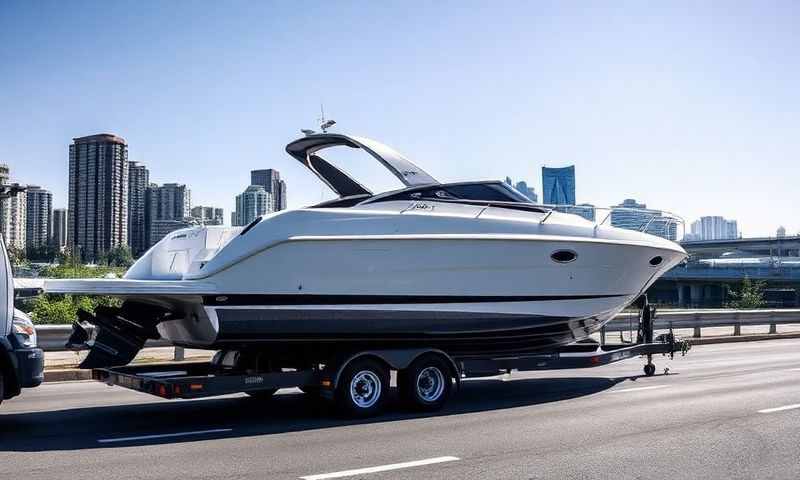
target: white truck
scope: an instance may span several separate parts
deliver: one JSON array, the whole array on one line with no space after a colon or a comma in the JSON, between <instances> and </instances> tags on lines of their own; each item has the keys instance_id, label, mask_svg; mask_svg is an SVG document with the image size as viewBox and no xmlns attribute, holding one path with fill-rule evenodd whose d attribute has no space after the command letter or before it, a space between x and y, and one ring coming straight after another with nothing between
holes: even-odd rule
<instances>
[{"instance_id":1,"label":"white truck","mask_svg":"<svg viewBox=\"0 0 800 480\"><path fill-rule=\"evenodd\" d=\"M31 320L25 313L14 308L14 283L12 270L5 244L0 235L0 402L19 395L23 388L37 387L43 380L44 354L37 344L37 336L35 328ZM8 198L25 188L14 185L0 185L0 198Z\"/></svg>"}]
</instances>

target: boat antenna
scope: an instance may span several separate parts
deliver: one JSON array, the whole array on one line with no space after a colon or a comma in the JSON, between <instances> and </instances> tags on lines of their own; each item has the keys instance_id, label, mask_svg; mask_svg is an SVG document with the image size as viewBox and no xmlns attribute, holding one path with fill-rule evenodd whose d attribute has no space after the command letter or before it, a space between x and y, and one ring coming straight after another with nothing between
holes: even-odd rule
<instances>
[{"instance_id":1,"label":"boat antenna","mask_svg":"<svg viewBox=\"0 0 800 480\"><path fill-rule=\"evenodd\" d=\"M321 102L320 106L321 108L321 116L318 120L320 123L320 128L323 133L327 133L327 129L331 128L337 121L330 119L326 121L324 111L324 106Z\"/></svg>"},{"instance_id":2,"label":"boat antenna","mask_svg":"<svg viewBox=\"0 0 800 480\"><path fill-rule=\"evenodd\" d=\"M327 133L327 129L331 128L332 126L336 124L336 121L331 119L326 120L325 117L323 104L320 105L321 116L317 120L323 133ZM317 133L316 131L309 129L301 129L300 131L306 136L313 135Z\"/></svg>"}]
</instances>

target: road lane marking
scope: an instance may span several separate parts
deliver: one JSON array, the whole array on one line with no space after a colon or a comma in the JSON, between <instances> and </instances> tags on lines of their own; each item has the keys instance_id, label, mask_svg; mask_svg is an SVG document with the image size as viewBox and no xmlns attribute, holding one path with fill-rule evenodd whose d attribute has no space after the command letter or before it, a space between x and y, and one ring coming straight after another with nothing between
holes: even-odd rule
<instances>
[{"instance_id":1,"label":"road lane marking","mask_svg":"<svg viewBox=\"0 0 800 480\"><path fill-rule=\"evenodd\" d=\"M665 388L669 385L657 385L655 386L650 386L630 388L618 390L613 390L608 393L621 393L641 391Z\"/></svg>"},{"instance_id":2,"label":"road lane marking","mask_svg":"<svg viewBox=\"0 0 800 480\"><path fill-rule=\"evenodd\" d=\"M96 440L99 443L110 443L130 441L146 440L162 438L167 438L185 436L197 435L228 432L232 431L232 428L226 428L222 429L216 429L197 431L185 432L181 432L165 434L146 435L140 436L115 438L101 439Z\"/></svg>"},{"instance_id":3,"label":"road lane marking","mask_svg":"<svg viewBox=\"0 0 800 480\"><path fill-rule=\"evenodd\" d=\"M787 410L800 409L800 404L792 404L794 405L789 405L778 407L759 410L758 413L771 413L785 411Z\"/></svg>"},{"instance_id":4,"label":"road lane marking","mask_svg":"<svg viewBox=\"0 0 800 480\"><path fill-rule=\"evenodd\" d=\"M306 480L321 480L337 478L374 473L407 468L429 465L460 460L460 458L452 456L438 457L420 460L365 468L328 473L303 476L299 479Z\"/></svg>"}]
</instances>

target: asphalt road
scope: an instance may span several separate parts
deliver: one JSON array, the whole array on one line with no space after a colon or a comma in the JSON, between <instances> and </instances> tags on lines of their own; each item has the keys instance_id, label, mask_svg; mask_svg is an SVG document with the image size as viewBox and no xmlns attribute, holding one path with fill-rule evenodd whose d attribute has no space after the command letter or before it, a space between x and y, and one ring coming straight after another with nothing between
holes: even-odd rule
<instances>
[{"instance_id":1,"label":"asphalt road","mask_svg":"<svg viewBox=\"0 0 800 480\"><path fill-rule=\"evenodd\" d=\"M367 421L342 420L296 391L280 392L272 401L262 402L241 396L189 401L168 401L92 382L46 384L0 406L0 479L152 479L262 479L303 477L342 472L354 474L343 478L511 478L515 479L564 478L765 478L800 479L800 339L696 347L686 358L655 360L660 370L669 365L671 374L638 378L642 363L636 359L594 369L511 375L510 379L469 380L444 411L432 416L398 412ZM372 467L393 470L359 474L358 470Z\"/></svg>"}]
</instances>

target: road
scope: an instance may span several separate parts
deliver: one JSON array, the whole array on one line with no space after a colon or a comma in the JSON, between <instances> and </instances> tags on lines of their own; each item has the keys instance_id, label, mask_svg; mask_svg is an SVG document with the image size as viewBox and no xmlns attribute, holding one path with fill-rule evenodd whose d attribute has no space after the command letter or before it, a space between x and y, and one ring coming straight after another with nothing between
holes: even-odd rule
<instances>
[{"instance_id":1,"label":"road","mask_svg":"<svg viewBox=\"0 0 800 480\"><path fill-rule=\"evenodd\" d=\"M661 370L669 365L671 374L640 378L641 362L634 359L594 369L536 373L467 382L442 413L426 416L398 411L366 422L337 419L327 408L295 391L281 392L267 403L240 396L188 401L168 401L92 382L46 384L2 405L0 409L0 477L19 479L99 478L104 479L229 479L316 478L365 478L378 480L392 478L507 478L511 479L570 478L765 478L800 479L800 339L698 346L685 358L655 360Z\"/></svg>"}]
</instances>

